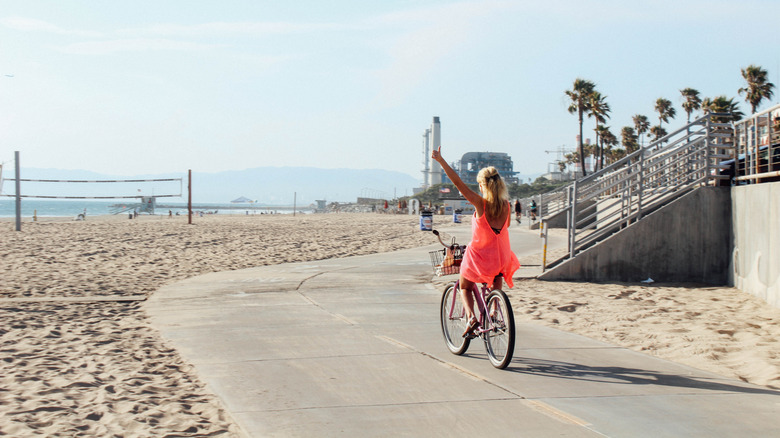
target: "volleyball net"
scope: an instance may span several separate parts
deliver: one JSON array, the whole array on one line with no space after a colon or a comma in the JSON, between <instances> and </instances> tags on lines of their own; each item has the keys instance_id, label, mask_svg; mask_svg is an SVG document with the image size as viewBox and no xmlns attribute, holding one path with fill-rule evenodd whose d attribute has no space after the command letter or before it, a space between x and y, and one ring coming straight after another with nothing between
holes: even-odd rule
<instances>
[{"instance_id":1,"label":"volleyball net","mask_svg":"<svg viewBox=\"0 0 780 438\"><path fill-rule=\"evenodd\" d=\"M97 200L128 199L171 197L181 197L183 193L183 178L118 179L58 179L36 178L19 178L20 190L19 197L24 198L51 199L93 199ZM15 187L17 178L4 178L2 168L0 166L0 196L13 197L17 196Z\"/></svg>"}]
</instances>

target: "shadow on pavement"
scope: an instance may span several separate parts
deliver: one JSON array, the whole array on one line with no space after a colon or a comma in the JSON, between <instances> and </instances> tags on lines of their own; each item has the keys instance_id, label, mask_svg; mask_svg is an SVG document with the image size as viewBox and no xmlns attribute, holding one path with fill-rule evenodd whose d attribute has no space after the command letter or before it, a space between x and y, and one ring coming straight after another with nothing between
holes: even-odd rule
<instances>
[{"instance_id":1,"label":"shadow on pavement","mask_svg":"<svg viewBox=\"0 0 780 438\"><path fill-rule=\"evenodd\" d=\"M780 391L767 388L734 385L703 378L688 377L679 375L633 368L615 367L596 367L579 364L535 359L527 359L515 357L509 367L505 370L510 372L562 379L572 379L613 384L646 385L655 385L675 387L703 389L715 391L759 394L780 395Z\"/></svg>"}]
</instances>

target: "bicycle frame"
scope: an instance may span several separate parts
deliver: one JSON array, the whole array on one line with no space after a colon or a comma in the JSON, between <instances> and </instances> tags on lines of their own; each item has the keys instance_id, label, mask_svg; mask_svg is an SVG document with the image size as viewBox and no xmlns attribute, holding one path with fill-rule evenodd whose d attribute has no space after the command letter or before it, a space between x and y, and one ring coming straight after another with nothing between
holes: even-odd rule
<instances>
[{"instance_id":1,"label":"bicycle frame","mask_svg":"<svg viewBox=\"0 0 780 438\"><path fill-rule=\"evenodd\" d=\"M481 287L474 284L472 289L476 304L476 309L479 313L480 328L477 330L479 334L489 331L485 322L484 318L487 313L487 304L485 299L491 290L483 283ZM455 307L455 302L458 298L457 294L453 294L453 304L450 308L450 312L449 316L451 319L454 315L452 313ZM454 284L454 288L460 291L459 284L459 280L456 280ZM466 315L460 315L461 318ZM464 313L465 309L463 309Z\"/></svg>"},{"instance_id":2,"label":"bicycle frame","mask_svg":"<svg viewBox=\"0 0 780 438\"><path fill-rule=\"evenodd\" d=\"M461 335L461 330L472 325L465 326L466 307L462 301L460 287L459 278L445 288L440 304L440 321L445 343L450 352L456 355L463 355L468 348L472 338L479 337L484 341L487 354L493 366L500 369L506 368L512 360L515 342L514 319L511 304L506 294L500 289L491 290L486 283L473 284L472 290L476 304L473 307L474 315L479 323L472 333L467 332ZM445 245L437 231L433 231L447 251L439 250L429 252L435 276L457 274L460 270L460 264L454 262L458 258L456 251L463 253L465 247L456 244L454 238L451 246ZM448 256L453 262L445 265Z\"/></svg>"}]
</instances>

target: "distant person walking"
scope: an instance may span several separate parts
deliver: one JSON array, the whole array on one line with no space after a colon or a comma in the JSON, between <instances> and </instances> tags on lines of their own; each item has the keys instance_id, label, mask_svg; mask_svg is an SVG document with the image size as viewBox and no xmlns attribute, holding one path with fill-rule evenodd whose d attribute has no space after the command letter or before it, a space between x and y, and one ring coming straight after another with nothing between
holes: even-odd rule
<instances>
[{"instance_id":1,"label":"distant person walking","mask_svg":"<svg viewBox=\"0 0 780 438\"><path fill-rule=\"evenodd\" d=\"M519 200L516 200L514 207L516 218L517 223L521 225L522 207L522 206Z\"/></svg>"},{"instance_id":2,"label":"distant person walking","mask_svg":"<svg viewBox=\"0 0 780 438\"><path fill-rule=\"evenodd\" d=\"M530 210L531 220L535 222L537 217L537 205L535 201L536 200L531 200L530 206Z\"/></svg>"},{"instance_id":3,"label":"distant person walking","mask_svg":"<svg viewBox=\"0 0 780 438\"><path fill-rule=\"evenodd\" d=\"M476 193L467 186L441 155L441 147L432 151L432 158L440 164L448 177L466 199L475 209L472 225L472 239L465 252L460 269L460 279L461 297L469 323L462 337L472 337L480 324L475 315L473 304L474 283L486 283L493 289L501 289L504 280L511 289L513 285L512 276L520 265L518 259L511 249L508 232L508 228L511 222L511 209L506 186L495 167L491 166L480 170L477 176L480 193Z\"/></svg>"}]
</instances>

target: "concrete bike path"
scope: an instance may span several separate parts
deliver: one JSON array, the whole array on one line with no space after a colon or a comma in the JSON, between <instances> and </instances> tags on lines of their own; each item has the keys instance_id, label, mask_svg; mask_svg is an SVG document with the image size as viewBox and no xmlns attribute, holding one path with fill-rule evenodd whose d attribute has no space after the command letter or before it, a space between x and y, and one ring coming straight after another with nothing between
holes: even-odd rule
<instances>
[{"instance_id":1,"label":"concrete bike path","mask_svg":"<svg viewBox=\"0 0 780 438\"><path fill-rule=\"evenodd\" d=\"M442 342L438 313L441 292L432 286L428 252L435 246L390 253L313 262L279 265L203 275L163 287L145 304L153 324L196 369L200 377L221 400L247 436L461 436L484 433L495 436L627 437L732 436L780 436L780 393L535 324L518 323L515 359L505 371L491 367L481 342L474 342L465 356L452 356ZM512 234L524 239L531 233L516 231Z\"/></svg>"}]
</instances>

